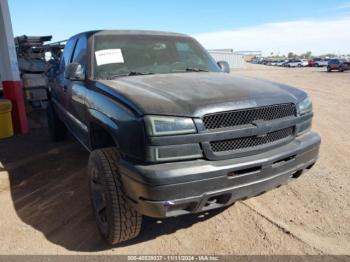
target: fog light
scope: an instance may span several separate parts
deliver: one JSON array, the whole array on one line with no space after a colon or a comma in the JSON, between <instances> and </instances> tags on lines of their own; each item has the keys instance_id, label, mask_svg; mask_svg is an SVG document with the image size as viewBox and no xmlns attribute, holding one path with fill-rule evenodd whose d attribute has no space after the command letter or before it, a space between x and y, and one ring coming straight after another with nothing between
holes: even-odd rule
<instances>
[{"instance_id":1,"label":"fog light","mask_svg":"<svg viewBox=\"0 0 350 262\"><path fill-rule=\"evenodd\" d=\"M160 146L149 146L148 149L147 156L148 160L152 162L167 161L183 160L200 158L203 157L202 151L199 145L200 144L186 144L182 145Z\"/></svg>"}]
</instances>

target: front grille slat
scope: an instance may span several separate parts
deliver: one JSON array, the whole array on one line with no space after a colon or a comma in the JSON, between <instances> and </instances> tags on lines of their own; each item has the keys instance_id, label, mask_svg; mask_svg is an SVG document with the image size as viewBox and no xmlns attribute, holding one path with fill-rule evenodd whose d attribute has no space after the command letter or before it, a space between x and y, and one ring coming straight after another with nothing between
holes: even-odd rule
<instances>
[{"instance_id":1,"label":"front grille slat","mask_svg":"<svg viewBox=\"0 0 350 262\"><path fill-rule=\"evenodd\" d=\"M250 124L254 121L259 120L271 121L272 120L279 119L287 117L296 116L296 108L294 104L290 103L286 104L281 104L261 107L244 109L238 110L205 115L202 120L206 129L209 130L218 129Z\"/></svg>"},{"instance_id":2,"label":"front grille slat","mask_svg":"<svg viewBox=\"0 0 350 262\"><path fill-rule=\"evenodd\" d=\"M219 152L239 150L247 150L259 147L268 144L272 144L281 143L289 139L294 136L294 127L291 127L268 133L266 136L262 137L251 136L249 137L238 138L226 140L209 142L213 152Z\"/></svg>"}]
</instances>

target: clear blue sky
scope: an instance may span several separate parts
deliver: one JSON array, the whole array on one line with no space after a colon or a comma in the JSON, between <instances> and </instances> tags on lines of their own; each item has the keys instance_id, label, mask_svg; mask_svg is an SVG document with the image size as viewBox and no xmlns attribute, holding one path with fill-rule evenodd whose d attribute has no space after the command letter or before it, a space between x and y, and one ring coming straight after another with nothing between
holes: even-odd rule
<instances>
[{"instance_id":1,"label":"clear blue sky","mask_svg":"<svg viewBox=\"0 0 350 262\"><path fill-rule=\"evenodd\" d=\"M182 0L169 1L163 0L132 0L128 1L114 0L57 0L53 1L43 0L9 0L10 10L15 35L26 34L53 34L56 40L67 37L78 32L93 29L151 29L182 32L192 34L215 31L229 30L242 27L252 26L264 23L277 22L311 18L321 18L341 12L336 8L350 1L343 1L326 0L284 1L278 0L264 1L260 0L240 1L225 0L217 1L202 0L198 1Z\"/></svg>"},{"instance_id":2,"label":"clear blue sky","mask_svg":"<svg viewBox=\"0 0 350 262\"><path fill-rule=\"evenodd\" d=\"M119 0L37 0L9 0L11 16L15 35L39 35L52 34L55 40L60 40L82 31L97 29L148 29L180 32L195 35L200 33L221 31L258 26L265 23L272 23L288 21L295 21L309 19L331 19L341 16L350 16L350 0L306 0L302 1L278 0L265 1L261 0L240 1L226 0L217 1L201 0L175 0L171 1L163 0L131 0L127 1Z\"/></svg>"}]
</instances>

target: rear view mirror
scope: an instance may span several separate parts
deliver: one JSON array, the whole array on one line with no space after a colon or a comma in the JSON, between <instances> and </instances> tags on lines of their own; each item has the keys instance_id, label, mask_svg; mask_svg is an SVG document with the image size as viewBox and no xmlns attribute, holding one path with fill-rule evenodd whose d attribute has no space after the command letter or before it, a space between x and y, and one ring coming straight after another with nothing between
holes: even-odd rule
<instances>
[{"instance_id":1,"label":"rear view mirror","mask_svg":"<svg viewBox=\"0 0 350 262\"><path fill-rule=\"evenodd\" d=\"M222 72L229 73L230 73L230 64L229 66L228 62L224 61L218 61L217 63L219 67L220 67Z\"/></svg>"},{"instance_id":2,"label":"rear view mirror","mask_svg":"<svg viewBox=\"0 0 350 262\"><path fill-rule=\"evenodd\" d=\"M67 65L65 69L64 76L66 78L73 81L81 81L85 80L85 73L83 67L78 63L71 63Z\"/></svg>"}]
</instances>

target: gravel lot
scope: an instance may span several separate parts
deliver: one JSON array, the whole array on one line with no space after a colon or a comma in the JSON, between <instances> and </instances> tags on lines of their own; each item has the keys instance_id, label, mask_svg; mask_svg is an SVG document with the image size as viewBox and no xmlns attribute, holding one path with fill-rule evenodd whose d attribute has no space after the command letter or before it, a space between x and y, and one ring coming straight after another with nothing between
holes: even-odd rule
<instances>
[{"instance_id":1,"label":"gravel lot","mask_svg":"<svg viewBox=\"0 0 350 262\"><path fill-rule=\"evenodd\" d=\"M307 91L313 99L315 116L313 128L321 134L322 140L320 159L313 169L293 183L279 188L256 198L237 203L233 206L226 209L199 215L191 215L159 221L146 218L140 238L114 247L106 246L98 235L91 212L87 189L86 171L87 153L73 140L58 144L49 143L46 128L34 128L28 136L0 141L0 254L156 254L350 254L350 138L350 73L326 73L325 69L313 68L288 69L255 65L249 65L247 69L235 70L231 73L272 80L296 86ZM32 121L32 126L39 125L40 120Z\"/></svg>"}]
</instances>

